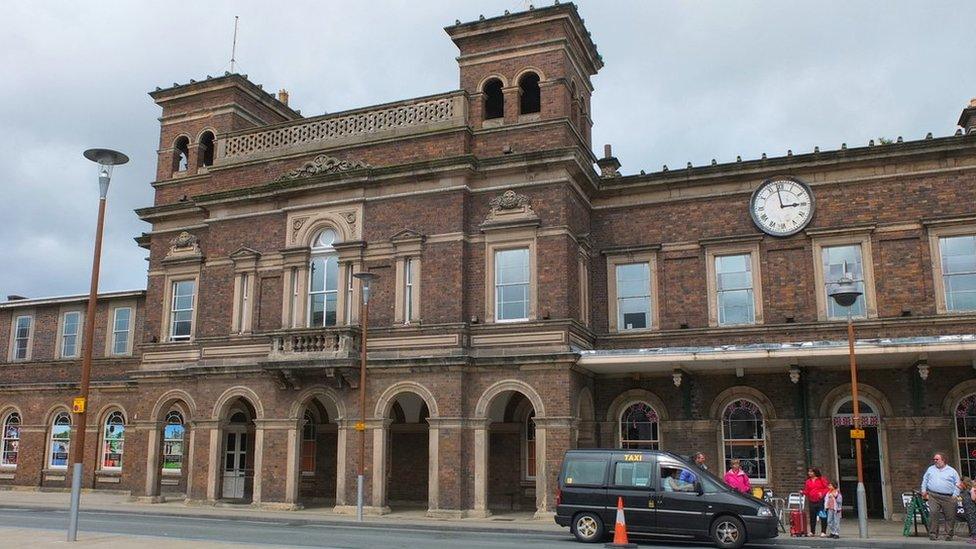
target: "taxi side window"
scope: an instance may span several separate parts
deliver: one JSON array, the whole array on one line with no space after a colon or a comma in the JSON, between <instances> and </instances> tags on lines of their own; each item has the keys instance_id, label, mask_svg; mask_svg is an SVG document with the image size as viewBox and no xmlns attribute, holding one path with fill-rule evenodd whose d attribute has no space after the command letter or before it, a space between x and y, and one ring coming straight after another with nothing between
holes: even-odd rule
<instances>
[{"instance_id":1,"label":"taxi side window","mask_svg":"<svg viewBox=\"0 0 976 549\"><path fill-rule=\"evenodd\" d=\"M701 480L699 475L689 468L661 465L661 472L662 490L665 492L696 492L695 482Z\"/></svg>"},{"instance_id":2,"label":"taxi side window","mask_svg":"<svg viewBox=\"0 0 976 549\"><path fill-rule=\"evenodd\" d=\"M566 465L566 471L564 481L564 485L589 485L602 486L604 482L606 467L606 461L602 460L599 461L593 460L569 459Z\"/></svg>"},{"instance_id":3,"label":"taxi side window","mask_svg":"<svg viewBox=\"0 0 976 549\"><path fill-rule=\"evenodd\" d=\"M652 478L652 464L649 462L616 462L614 466L614 485L619 486L628 487L645 488L653 490L656 488Z\"/></svg>"}]
</instances>

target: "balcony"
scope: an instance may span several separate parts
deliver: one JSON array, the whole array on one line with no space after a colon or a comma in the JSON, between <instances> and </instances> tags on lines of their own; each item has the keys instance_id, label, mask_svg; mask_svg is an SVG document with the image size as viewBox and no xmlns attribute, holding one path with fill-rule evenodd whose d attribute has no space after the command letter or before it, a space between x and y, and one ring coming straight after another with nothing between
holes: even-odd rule
<instances>
[{"instance_id":1,"label":"balcony","mask_svg":"<svg viewBox=\"0 0 976 549\"><path fill-rule=\"evenodd\" d=\"M337 327L309 328L282 330L271 334L271 346L268 358L269 362L322 361L327 361L357 358L359 351L360 331L358 326L341 326Z\"/></svg>"}]
</instances>

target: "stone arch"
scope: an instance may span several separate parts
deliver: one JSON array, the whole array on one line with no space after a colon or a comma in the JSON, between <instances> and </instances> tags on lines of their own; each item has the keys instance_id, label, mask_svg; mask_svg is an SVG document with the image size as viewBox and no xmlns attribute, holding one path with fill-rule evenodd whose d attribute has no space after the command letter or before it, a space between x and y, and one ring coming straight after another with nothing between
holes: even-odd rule
<instances>
[{"instance_id":1,"label":"stone arch","mask_svg":"<svg viewBox=\"0 0 976 549\"><path fill-rule=\"evenodd\" d=\"M24 415L20 409L20 408L13 404L7 404L0 407L0 424L1 426L3 421L10 413L16 413L20 418L22 426L25 422Z\"/></svg>"},{"instance_id":2,"label":"stone arch","mask_svg":"<svg viewBox=\"0 0 976 549\"><path fill-rule=\"evenodd\" d=\"M313 214L295 234L293 241L296 246L311 247L313 238L321 231L325 229L331 229L335 231L337 235L336 242L344 242L356 239L353 228L348 220L340 212L332 211L328 212L318 212Z\"/></svg>"},{"instance_id":3,"label":"stone arch","mask_svg":"<svg viewBox=\"0 0 976 549\"><path fill-rule=\"evenodd\" d=\"M976 393L976 379L971 379L962 382L953 387L947 394L943 401L943 415L950 417L954 417L956 408L962 399L972 394Z\"/></svg>"},{"instance_id":4,"label":"stone arch","mask_svg":"<svg viewBox=\"0 0 976 549\"><path fill-rule=\"evenodd\" d=\"M55 418L60 412L65 411L69 413L69 417L71 420L71 424L74 425L74 419L70 408L66 405L62 403L57 403L49 407L44 416L44 424L46 431L49 431L52 423Z\"/></svg>"},{"instance_id":5,"label":"stone arch","mask_svg":"<svg viewBox=\"0 0 976 549\"><path fill-rule=\"evenodd\" d=\"M242 398L248 401L255 410L255 419L261 420L265 417L263 406L260 399L256 393L249 388L242 386L236 386L228 389L219 397L214 405L211 419L219 421L235 398Z\"/></svg>"},{"instance_id":6,"label":"stone arch","mask_svg":"<svg viewBox=\"0 0 976 549\"><path fill-rule=\"evenodd\" d=\"M216 139L217 135L217 131L213 127L207 126L200 131L197 135L195 143L199 143L205 133L210 132Z\"/></svg>"},{"instance_id":7,"label":"stone arch","mask_svg":"<svg viewBox=\"0 0 976 549\"><path fill-rule=\"evenodd\" d=\"M374 413L374 418L381 419L387 416L394 402L397 395L404 392L409 392L414 394L421 398L426 404L431 418L435 418L439 417L439 413L436 401L431 391L423 385L419 383L408 381L402 381L388 387L381 395L378 400Z\"/></svg>"},{"instance_id":8,"label":"stone arch","mask_svg":"<svg viewBox=\"0 0 976 549\"><path fill-rule=\"evenodd\" d=\"M528 66L519 70L516 74L512 81L516 86L522 77L529 73L535 73L539 78L540 83L546 82L547 78L545 74L541 69L536 66Z\"/></svg>"},{"instance_id":9,"label":"stone arch","mask_svg":"<svg viewBox=\"0 0 976 549\"><path fill-rule=\"evenodd\" d=\"M746 386L734 386L723 391L716 396L713 400L709 415L710 418L721 421L724 410L731 402L741 399L749 400L760 406L765 421L776 419L776 412L771 400L762 392L757 389Z\"/></svg>"},{"instance_id":10,"label":"stone arch","mask_svg":"<svg viewBox=\"0 0 976 549\"><path fill-rule=\"evenodd\" d=\"M313 399L318 399L326 405L326 411L330 412L335 411L335 415L329 419L335 422L346 417L346 413L344 405L335 390L324 385L317 385L306 389L296 397L289 411L288 419L301 420L301 415L309 402ZM329 409L328 403L332 405L332 409Z\"/></svg>"},{"instance_id":11,"label":"stone arch","mask_svg":"<svg viewBox=\"0 0 976 549\"><path fill-rule=\"evenodd\" d=\"M834 388L827 393L822 400L819 409L819 417L824 418L830 418L833 414L834 410L839 403L844 399L851 396L851 383L845 383ZM876 412L882 417L890 417L894 414L890 403L884 393L873 387L860 382L858 384L859 397L863 397L867 400L873 401L877 406Z\"/></svg>"},{"instance_id":12,"label":"stone arch","mask_svg":"<svg viewBox=\"0 0 976 549\"><path fill-rule=\"evenodd\" d=\"M543 401L536 391L528 384L519 380L509 379L496 382L484 391L477 404L475 410L474 418L479 419L487 419L488 408L491 403L499 394L510 391L522 393L531 402L536 413L536 419L544 418L546 415Z\"/></svg>"},{"instance_id":13,"label":"stone arch","mask_svg":"<svg viewBox=\"0 0 976 549\"><path fill-rule=\"evenodd\" d=\"M592 391L589 386L584 386L580 391L577 397L574 409L574 416L581 421L595 421L595 409Z\"/></svg>"},{"instance_id":14,"label":"stone arch","mask_svg":"<svg viewBox=\"0 0 976 549\"><path fill-rule=\"evenodd\" d=\"M100 433L109 414L116 410L121 411L125 420L127 425L131 423L132 420L129 413L126 411L125 407L117 402L110 402L110 403L103 405L96 416L99 429L99 433Z\"/></svg>"},{"instance_id":15,"label":"stone arch","mask_svg":"<svg viewBox=\"0 0 976 549\"><path fill-rule=\"evenodd\" d=\"M166 392L157 399L150 416L152 421L163 421L171 406L177 402L183 402L186 407L186 412L190 417L184 418L185 421L191 421L191 418L197 418L196 414L197 408L194 399L185 391L178 389L173 389Z\"/></svg>"},{"instance_id":16,"label":"stone arch","mask_svg":"<svg viewBox=\"0 0 976 549\"><path fill-rule=\"evenodd\" d=\"M490 80L496 79L501 82L503 87L508 87L508 79L500 73L490 73L480 80L477 86L477 91L483 93L484 87Z\"/></svg>"},{"instance_id":17,"label":"stone arch","mask_svg":"<svg viewBox=\"0 0 976 549\"><path fill-rule=\"evenodd\" d=\"M665 421L669 419L668 411L662 399L650 391L638 388L629 390L622 393L614 399L608 408L606 421L614 423L619 422L621 412L628 406L639 401L646 402L651 405L658 414L660 421Z\"/></svg>"}]
</instances>

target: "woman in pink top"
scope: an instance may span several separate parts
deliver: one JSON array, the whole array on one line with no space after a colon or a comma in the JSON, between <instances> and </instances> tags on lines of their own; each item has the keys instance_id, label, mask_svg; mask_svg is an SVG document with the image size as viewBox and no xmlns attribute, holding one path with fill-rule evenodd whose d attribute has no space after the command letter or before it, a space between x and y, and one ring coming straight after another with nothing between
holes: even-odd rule
<instances>
[{"instance_id":1,"label":"woman in pink top","mask_svg":"<svg viewBox=\"0 0 976 549\"><path fill-rule=\"evenodd\" d=\"M750 489L750 483L748 475L741 469L741 463L739 459L733 459L730 463L731 467L724 476L724 481L727 485L736 490L743 493L748 493Z\"/></svg>"}]
</instances>

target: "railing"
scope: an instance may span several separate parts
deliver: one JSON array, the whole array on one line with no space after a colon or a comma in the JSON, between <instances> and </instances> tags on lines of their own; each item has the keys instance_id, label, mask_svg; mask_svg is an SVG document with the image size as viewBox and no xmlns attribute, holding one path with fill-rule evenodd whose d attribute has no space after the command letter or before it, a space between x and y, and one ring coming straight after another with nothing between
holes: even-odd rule
<instances>
[{"instance_id":1,"label":"railing","mask_svg":"<svg viewBox=\"0 0 976 549\"><path fill-rule=\"evenodd\" d=\"M260 158L265 158L286 153L320 149L353 141L367 141L393 135L407 135L441 127L453 127L465 124L465 109L466 101L462 91L445 95L411 100L388 105L297 121L291 124L229 136L218 140L216 165Z\"/></svg>"},{"instance_id":2,"label":"railing","mask_svg":"<svg viewBox=\"0 0 976 549\"><path fill-rule=\"evenodd\" d=\"M269 354L269 360L339 359L355 357L358 353L359 345L358 329L350 327L332 327L328 328L301 329L281 331L271 336L271 348Z\"/></svg>"}]
</instances>

